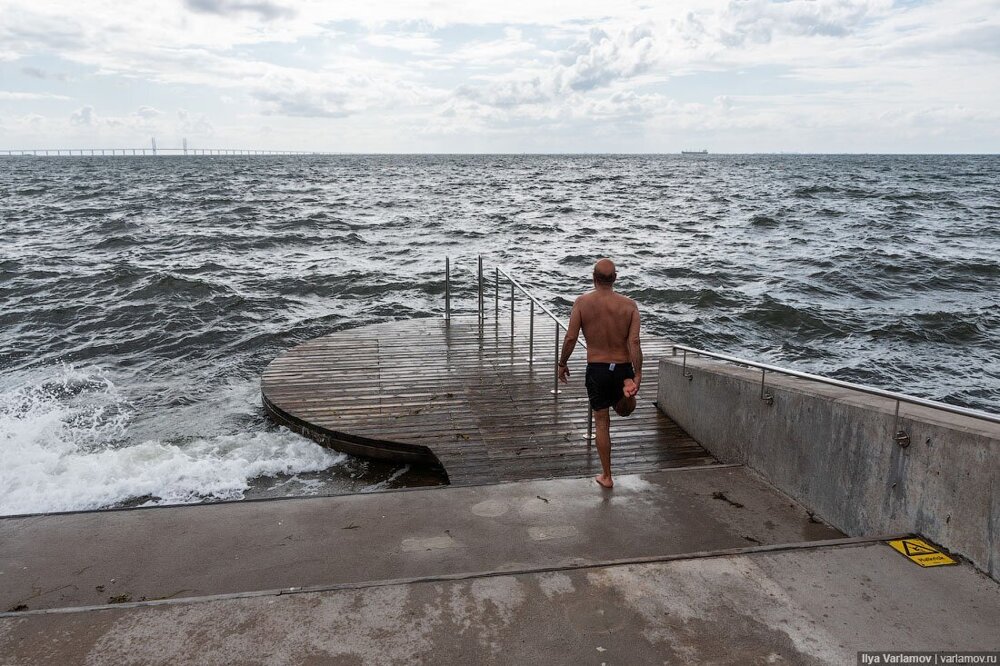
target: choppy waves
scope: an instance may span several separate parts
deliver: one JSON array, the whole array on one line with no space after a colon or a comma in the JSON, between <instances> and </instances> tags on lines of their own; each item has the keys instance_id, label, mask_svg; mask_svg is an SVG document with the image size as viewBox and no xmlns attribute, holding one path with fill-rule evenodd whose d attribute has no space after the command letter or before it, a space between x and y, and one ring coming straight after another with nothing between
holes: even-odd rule
<instances>
[{"instance_id":1,"label":"choppy waves","mask_svg":"<svg viewBox=\"0 0 1000 666\"><path fill-rule=\"evenodd\" d=\"M348 156L340 157L65 158L4 160L0 175L0 463L0 513L235 498L261 493L336 492L411 483L409 472L342 458L266 422L259 404L258 376L268 361L298 342L338 329L401 318L441 315L444 255L452 257L453 306L460 311L473 308L475 255L510 267L565 317L574 295L587 288L593 258L609 255L619 263L620 289L640 301L646 330L686 343L991 411L1000 408L1000 158L985 156L711 156L694 159L666 156Z\"/></svg>"}]
</instances>

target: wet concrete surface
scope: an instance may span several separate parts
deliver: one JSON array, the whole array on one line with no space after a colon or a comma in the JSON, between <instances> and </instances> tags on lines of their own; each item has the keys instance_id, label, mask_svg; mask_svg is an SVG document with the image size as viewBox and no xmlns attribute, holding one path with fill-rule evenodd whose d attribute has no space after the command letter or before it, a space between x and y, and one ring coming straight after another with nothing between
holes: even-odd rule
<instances>
[{"instance_id":1,"label":"wet concrete surface","mask_svg":"<svg viewBox=\"0 0 1000 666\"><path fill-rule=\"evenodd\" d=\"M473 664L855 664L857 650L1000 650L1000 585L967 565L922 570L882 543L872 543L723 556L450 581L422 582L313 593L205 601L0 618L0 664Z\"/></svg>"},{"instance_id":2,"label":"wet concrete surface","mask_svg":"<svg viewBox=\"0 0 1000 666\"><path fill-rule=\"evenodd\" d=\"M712 467L620 476L613 491L603 491L590 479L562 479L470 487L436 488L345 496L97 512L0 519L0 610L35 610L398 579L477 572L517 571L835 538L843 534L811 519L806 510L742 467Z\"/></svg>"}]
</instances>

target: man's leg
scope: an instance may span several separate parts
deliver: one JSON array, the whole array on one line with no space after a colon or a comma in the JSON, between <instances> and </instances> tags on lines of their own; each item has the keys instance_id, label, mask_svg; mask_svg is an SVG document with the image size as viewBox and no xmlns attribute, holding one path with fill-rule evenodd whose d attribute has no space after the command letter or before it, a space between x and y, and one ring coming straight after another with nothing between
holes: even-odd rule
<instances>
[{"instance_id":1,"label":"man's leg","mask_svg":"<svg viewBox=\"0 0 1000 666\"><path fill-rule=\"evenodd\" d=\"M609 410L606 408L593 411L596 430L596 442L603 473L594 479L603 487L610 489L613 485L610 466L611 460L610 419Z\"/></svg>"}]
</instances>

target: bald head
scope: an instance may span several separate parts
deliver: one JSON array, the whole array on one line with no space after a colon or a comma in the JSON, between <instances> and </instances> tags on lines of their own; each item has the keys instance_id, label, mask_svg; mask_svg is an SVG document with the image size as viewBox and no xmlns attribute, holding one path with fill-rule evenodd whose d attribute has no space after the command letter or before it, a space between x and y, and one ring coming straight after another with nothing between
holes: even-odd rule
<instances>
[{"instance_id":1,"label":"bald head","mask_svg":"<svg viewBox=\"0 0 1000 666\"><path fill-rule=\"evenodd\" d=\"M615 265L610 259L602 258L594 265L593 274L594 280L596 284L608 286L612 285L617 277Z\"/></svg>"}]
</instances>

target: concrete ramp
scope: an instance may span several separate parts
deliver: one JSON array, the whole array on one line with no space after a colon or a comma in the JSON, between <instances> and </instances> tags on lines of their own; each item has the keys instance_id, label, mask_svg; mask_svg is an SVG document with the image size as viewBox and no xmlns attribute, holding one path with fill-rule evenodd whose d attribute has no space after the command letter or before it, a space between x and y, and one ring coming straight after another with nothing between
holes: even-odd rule
<instances>
[{"instance_id":1,"label":"concrete ramp","mask_svg":"<svg viewBox=\"0 0 1000 666\"><path fill-rule=\"evenodd\" d=\"M367 494L38 516L0 519L0 611L25 606L28 611L252 592L501 571L512 571L842 538L841 532L810 519L808 512L741 467L715 467L620 476L613 492L603 492L592 479L565 479L467 487L446 487Z\"/></svg>"}]
</instances>

